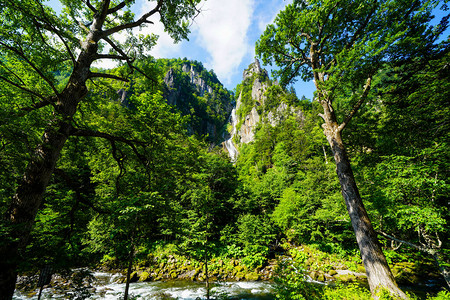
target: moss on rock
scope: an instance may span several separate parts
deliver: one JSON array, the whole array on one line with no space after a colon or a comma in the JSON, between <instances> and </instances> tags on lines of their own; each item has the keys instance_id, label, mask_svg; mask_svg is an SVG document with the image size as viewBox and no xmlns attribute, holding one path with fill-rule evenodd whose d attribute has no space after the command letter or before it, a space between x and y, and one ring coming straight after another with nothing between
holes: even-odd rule
<instances>
[{"instance_id":1,"label":"moss on rock","mask_svg":"<svg viewBox=\"0 0 450 300\"><path fill-rule=\"evenodd\" d=\"M255 272L253 272L245 274L245 279L251 281L258 281L260 278L259 274Z\"/></svg>"},{"instance_id":2,"label":"moss on rock","mask_svg":"<svg viewBox=\"0 0 450 300\"><path fill-rule=\"evenodd\" d=\"M397 282L401 284L416 284L420 281L419 274L418 275L419 270L415 264L410 262L399 262L401 263L397 263L392 269L392 272Z\"/></svg>"},{"instance_id":3,"label":"moss on rock","mask_svg":"<svg viewBox=\"0 0 450 300\"><path fill-rule=\"evenodd\" d=\"M139 276L139 281L143 282L147 281L150 281L151 279L151 278L150 274L146 271L142 272Z\"/></svg>"},{"instance_id":4,"label":"moss on rock","mask_svg":"<svg viewBox=\"0 0 450 300\"><path fill-rule=\"evenodd\" d=\"M356 276L352 274L338 274L333 277L338 281L345 282L351 282L356 280Z\"/></svg>"}]
</instances>

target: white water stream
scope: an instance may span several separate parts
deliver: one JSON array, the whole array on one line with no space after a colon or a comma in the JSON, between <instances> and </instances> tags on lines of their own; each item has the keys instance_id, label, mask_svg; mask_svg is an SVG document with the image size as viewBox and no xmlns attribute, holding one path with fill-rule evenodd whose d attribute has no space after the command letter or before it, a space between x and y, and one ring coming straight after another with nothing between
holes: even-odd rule
<instances>
[{"instance_id":1,"label":"white water stream","mask_svg":"<svg viewBox=\"0 0 450 300\"><path fill-rule=\"evenodd\" d=\"M232 162L235 162L238 154L238 151L234 144L233 139L236 133L237 118L236 113L236 108L233 108L228 123L232 122L231 123L232 127L232 130L230 134L230 138L225 141L225 146L228 152Z\"/></svg>"},{"instance_id":2,"label":"white water stream","mask_svg":"<svg viewBox=\"0 0 450 300\"><path fill-rule=\"evenodd\" d=\"M205 299L206 291L204 283L180 281L172 281L168 282L146 282L130 283L129 299L167 299L190 300ZM212 284L211 295L211 299L215 299L215 295L225 295L232 299L242 299L265 300L274 299L273 292L273 284L266 282L222 282ZM119 277L110 273L97 272L93 274L97 280L94 286L96 291L87 299L103 299L110 300L123 299L125 284L116 282ZM76 291L70 291L55 293L55 289L47 288L43 290L41 299L82 299L74 297ZM17 291L13 298L14 300L37 299L38 290L32 295L25 295Z\"/></svg>"}]
</instances>

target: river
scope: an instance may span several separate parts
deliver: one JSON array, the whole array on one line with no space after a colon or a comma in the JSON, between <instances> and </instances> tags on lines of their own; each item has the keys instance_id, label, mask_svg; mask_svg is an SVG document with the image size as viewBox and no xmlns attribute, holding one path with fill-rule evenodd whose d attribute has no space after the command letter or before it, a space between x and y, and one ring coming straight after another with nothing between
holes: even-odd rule
<instances>
[{"instance_id":1,"label":"river","mask_svg":"<svg viewBox=\"0 0 450 300\"><path fill-rule=\"evenodd\" d=\"M130 284L129 299L153 299L158 300L167 299L190 300L205 299L206 291L204 283L185 281L171 281L167 282L139 282ZM123 298L125 284L121 283L117 283L118 276L110 273L96 272L93 274L96 280L94 285L96 291L90 290L91 295L86 298L81 298L81 294L89 291L86 289L59 291L51 288L44 289L42 293L41 299L100 299L113 300ZM225 299L269 300L274 299L274 285L269 282L262 282L222 282L212 284L211 295L211 299L215 299L220 295L229 297ZM14 295L13 300L37 299L38 290L30 294L23 294L17 290Z\"/></svg>"}]
</instances>

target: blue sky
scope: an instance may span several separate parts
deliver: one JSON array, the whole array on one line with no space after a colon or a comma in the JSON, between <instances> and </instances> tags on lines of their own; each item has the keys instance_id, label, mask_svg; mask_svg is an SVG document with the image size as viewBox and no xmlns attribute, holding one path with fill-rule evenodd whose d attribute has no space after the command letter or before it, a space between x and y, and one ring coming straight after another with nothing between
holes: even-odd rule
<instances>
[{"instance_id":1,"label":"blue sky","mask_svg":"<svg viewBox=\"0 0 450 300\"><path fill-rule=\"evenodd\" d=\"M272 22L279 11L293 0L208 0L200 4L202 12L195 20L191 27L191 32L189 40L174 44L169 36L164 32L161 24L155 20L155 24L147 27L140 33L154 33L160 35L157 46L150 53L157 58L186 58L199 61L209 70L212 68L226 88L233 90L242 80L242 73L255 58L254 49L255 43L263 32L266 26ZM312 82L299 82L293 85L299 97L303 95L311 100L313 96L314 86ZM132 10L138 17L154 6L154 1L137 0ZM48 4L53 7L56 11L60 11L61 7L59 0L49 0ZM103 67L113 66L110 61L101 63ZM445 14L441 11L437 11L438 20ZM116 36L120 41L120 36Z\"/></svg>"},{"instance_id":2,"label":"blue sky","mask_svg":"<svg viewBox=\"0 0 450 300\"><path fill-rule=\"evenodd\" d=\"M268 24L272 22L279 11L292 1L287 0L208 0L200 4L202 12L195 20L191 27L191 32L189 40L174 44L168 35L164 33L161 25L156 22L143 30L148 33L154 33L160 36L157 45L151 53L156 58L186 58L199 61L209 70L212 68L226 88L233 90L242 80L242 72L255 60L254 48L256 42ZM295 86L297 93L300 97L304 95L312 100L314 87L312 82L308 83L299 82ZM131 8L137 17L154 5L154 1L136 0L136 4ZM60 0L49 0L48 4L58 12L61 8ZM105 61L102 66L108 66Z\"/></svg>"},{"instance_id":3,"label":"blue sky","mask_svg":"<svg viewBox=\"0 0 450 300\"><path fill-rule=\"evenodd\" d=\"M209 70L213 69L222 83L230 90L234 89L242 80L242 73L255 58L254 50L255 44L267 25L272 22L279 11L292 1L276 0L208 0L200 4L202 12L194 21L191 27L191 33L188 41L184 41L178 44L173 44L170 38L163 32L161 26L156 24L156 33L160 35L159 42L152 53L155 57L172 58L186 58L199 61ZM307 96L312 97L313 93L313 84L311 83L307 92ZM149 2L144 2L141 6L136 5L137 10L143 11ZM148 31L155 29L148 27Z\"/></svg>"}]
</instances>

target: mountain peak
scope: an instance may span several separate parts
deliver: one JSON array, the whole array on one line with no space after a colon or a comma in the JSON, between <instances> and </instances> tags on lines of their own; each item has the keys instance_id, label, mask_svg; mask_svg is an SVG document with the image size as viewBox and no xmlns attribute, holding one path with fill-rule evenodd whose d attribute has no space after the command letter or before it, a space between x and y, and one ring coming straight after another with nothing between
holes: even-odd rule
<instances>
[{"instance_id":1,"label":"mountain peak","mask_svg":"<svg viewBox=\"0 0 450 300\"><path fill-rule=\"evenodd\" d=\"M268 73L265 69L261 68L261 66L259 61L256 57L254 62L251 64L249 66L243 73L243 79L244 81L248 78L252 77L255 74L259 75L260 74L264 76L264 77L268 77Z\"/></svg>"}]
</instances>

